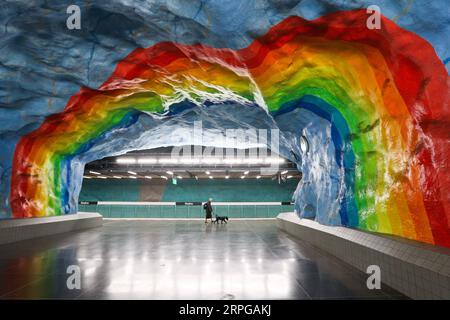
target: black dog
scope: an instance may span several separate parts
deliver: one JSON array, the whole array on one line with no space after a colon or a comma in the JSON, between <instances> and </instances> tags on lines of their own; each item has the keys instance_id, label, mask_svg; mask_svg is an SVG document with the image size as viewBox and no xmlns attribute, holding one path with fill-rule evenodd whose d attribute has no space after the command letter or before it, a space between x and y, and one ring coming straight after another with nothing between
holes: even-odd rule
<instances>
[{"instance_id":1,"label":"black dog","mask_svg":"<svg viewBox=\"0 0 450 320\"><path fill-rule=\"evenodd\" d=\"M218 223L220 220L221 225L223 222L227 223L228 219L228 217L226 216L220 217L222 216L216 216L215 222L214 220L213 223Z\"/></svg>"}]
</instances>

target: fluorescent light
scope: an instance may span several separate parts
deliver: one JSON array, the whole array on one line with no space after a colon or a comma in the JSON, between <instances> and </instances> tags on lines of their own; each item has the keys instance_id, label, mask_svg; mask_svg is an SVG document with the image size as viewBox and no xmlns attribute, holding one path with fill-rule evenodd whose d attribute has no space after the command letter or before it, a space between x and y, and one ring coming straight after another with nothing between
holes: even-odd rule
<instances>
[{"instance_id":1,"label":"fluorescent light","mask_svg":"<svg viewBox=\"0 0 450 320\"><path fill-rule=\"evenodd\" d=\"M89 171L89 173L97 175L100 175L101 173L94 171Z\"/></svg>"},{"instance_id":2,"label":"fluorescent light","mask_svg":"<svg viewBox=\"0 0 450 320\"><path fill-rule=\"evenodd\" d=\"M288 177L287 175L287 179L293 178L292 177L290 174Z\"/></svg>"},{"instance_id":3,"label":"fluorescent light","mask_svg":"<svg viewBox=\"0 0 450 320\"><path fill-rule=\"evenodd\" d=\"M119 176L112 176L114 177L112 178L121 179L121 177Z\"/></svg>"},{"instance_id":4,"label":"fluorescent light","mask_svg":"<svg viewBox=\"0 0 450 320\"><path fill-rule=\"evenodd\" d=\"M202 158L202 163L209 164L218 164L222 162L221 159L217 158Z\"/></svg>"},{"instance_id":5,"label":"fluorescent light","mask_svg":"<svg viewBox=\"0 0 450 320\"><path fill-rule=\"evenodd\" d=\"M133 171L127 171L128 173L133 175L137 175L137 173Z\"/></svg>"},{"instance_id":6,"label":"fluorescent light","mask_svg":"<svg viewBox=\"0 0 450 320\"><path fill-rule=\"evenodd\" d=\"M288 170L285 170L281 172L281 174L285 174L288 173Z\"/></svg>"},{"instance_id":7,"label":"fluorescent light","mask_svg":"<svg viewBox=\"0 0 450 320\"><path fill-rule=\"evenodd\" d=\"M174 158L161 158L157 161L160 163L165 164L174 164L178 162L178 159Z\"/></svg>"},{"instance_id":8,"label":"fluorescent light","mask_svg":"<svg viewBox=\"0 0 450 320\"><path fill-rule=\"evenodd\" d=\"M87 179L91 179L91 177L87 176L83 176L83 178Z\"/></svg>"},{"instance_id":9,"label":"fluorescent light","mask_svg":"<svg viewBox=\"0 0 450 320\"><path fill-rule=\"evenodd\" d=\"M152 178L151 176L145 176L145 178L149 179L153 179Z\"/></svg>"},{"instance_id":10,"label":"fluorescent light","mask_svg":"<svg viewBox=\"0 0 450 320\"><path fill-rule=\"evenodd\" d=\"M256 179L260 179L262 177L258 175L257 177L256 175Z\"/></svg>"},{"instance_id":11,"label":"fluorescent light","mask_svg":"<svg viewBox=\"0 0 450 320\"><path fill-rule=\"evenodd\" d=\"M138 163L141 164L153 164L157 163L157 159L153 158L140 158L139 160L138 158Z\"/></svg>"},{"instance_id":12,"label":"fluorescent light","mask_svg":"<svg viewBox=\"0 0 450 320\"><path fill-rule=\"evenodd\" d=\"M166 180L169 179L165 176L161 176L161 178Z\"/></svg>"},{"instance_id":13,"label":"fluorescent light","mask_svg":"<svg viewBox=\"0 0 450 320\"><path fill-rule=\"evenodd\" d=\"M210 175L210 171L205 171L205 174Z\"/></svg>"},{"instance_id":14,"label":"fluorescent light","mask_svg":"<svg viewBox=\"0 0 450 320\"><path fill-rule=\"evenodd\" d=\"M243 159L243 162L247 164L256 164L264 162L262 158L257 158L253 157L251 158L247 158Z\"/></svg>"},{"instance_id":15,"label":"fluorescent light","mask_svg":"<svg viewBox=\"0 0 450 320\"><path fill-rule=\"evenodd\" d=\"M98 176L98 178L103 179L107 179L107 177L105 176Z\"/></svg>"},{"instance_id":16,"label":"fluorescent light","mask_svg":"<svg viewBox=\"0 0 450 320\"><path fill-rule=\"evenodd\" d=\"M245 170L244 175L247 175L249 172L250 171L246 171Z\"/></svg>"},{"instance_id":17,"label":"fluorescent light","mask_svg":"<svg viewBox=\"0 0 450 320\"><path fill-rule=\"evenodd\" d=\"M239 178L243 179L245 178L245 175L244 175Z\"/></svg>"},{"instance_id":18,"label":"fluorescent light","mask_svg":"<svg viewBox=\"0 0 450 320\"><path fill-rule=\"evenodd\" d=\"M166 171L167 174L171 175L175 174L171 171Z\"/></svg>"},{"instance_id":19,"label":"fluorescent light","mask_svg":"<svg viewBox=\"0 0 450 320\"><path fill-rule=\"evenodd\" d=\"M116 161L117 163L122 164L132 164L136 163L136 159L131 157L123 157L121 158L117 158Z\"/></svg>"},{"instance_id":20,"label":"fluorescent light","mask_svg":"<svg viewBox=\"0 0 450 320\"><path fill-rule=\"evenodd\" d=\"M209 176L209 179L213 179L213 176Z\"/></svg>"},{"instance_id":21,"label":"fluorescent light","mask_svg":"<svg viewBox=\"0 0 450 320\"><path fill-rule=\"evenodd\" d=\"M183 177L181 176L177 176L178 179L183 179Z\"/></svg>"},{"instance_id":22,"label":"fluorescent light","mask_svg":"<svg viewBox=\"0 0 450 320\"><path fill-rule=\"evenodd\" d=\"M274 163L272 164L280 163L284 163L285 161L284 159L277 157L269 157L265 159L265 162L268 163Z\"/></svg>"},{"instance_id":23,"label":"fluorescent light","mask_svg":"<svg viewBox=\"0 0 450 320\"><path fill-rule=\"evenodd\" d=\"M223 163L228 164L238 164L242 163L242 159L232 158L227 158L223 160Z\"/></svg>"},{"instance_id":24,"label":"fluorescent light","mask_svg":"<svg viewBox=\"0 0 450 320\"><path fill-rule=\"evenodd\" d=\"M201 161L197 158L180 158L179 161L180 163L185 164L196 164L200 162Z\"/></svg>"},{"instance_id":25,"label":"fluorescent light","mask_svg":"<svg viewBox=\"0 0 450 320\"><path fill-rule=\"evenodd\" d=\"M229 179L229 175L227 175L226 174L225 179Z\"/></svg>"},{"instance_id":26,"label":"fluorescent light","mask_svg":"<svg viewBox=\"0 0 450 320\"><path fill-rule=\"evenodd\" d=\"M135 176L130 175L129 178L133 179L137 179L137 177Z\"/></svg>"}]
</instances>

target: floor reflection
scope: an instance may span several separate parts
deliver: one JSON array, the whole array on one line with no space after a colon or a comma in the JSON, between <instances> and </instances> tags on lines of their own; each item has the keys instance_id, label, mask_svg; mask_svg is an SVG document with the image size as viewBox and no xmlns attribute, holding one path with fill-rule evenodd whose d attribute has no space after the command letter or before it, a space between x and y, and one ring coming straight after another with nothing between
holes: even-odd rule
<instances>
[{"instance_id":1,"label":"floor reflection","mask_svg":"<svg viewBox=\"0 0 450 320\"><path fill-rule=\"evenodd\" d=\"M0 246L0 295L1 299L33 298L122 299L242 299L317 299L330 298L355 299L400 299L405 297L385 286L380 290L368 290L365 285L366 277L360 272L278 230L274 221L232 221L226 225L206 225L200 221L138 221L110 220L105 222L104 227L90 230ZM67 268L71 265L79 265L81 272L81 289L69 290L67 286Z\"/></svg>"}]
</instances>

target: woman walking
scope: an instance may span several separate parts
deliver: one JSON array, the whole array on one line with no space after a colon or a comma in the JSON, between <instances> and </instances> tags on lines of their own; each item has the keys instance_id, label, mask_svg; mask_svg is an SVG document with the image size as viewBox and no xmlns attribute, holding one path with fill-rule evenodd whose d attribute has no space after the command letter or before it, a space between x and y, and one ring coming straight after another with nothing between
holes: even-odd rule
<instances>
[{"instance_id":1,"label":"woman walking","mask_svg":"<svg viewBox=\"0 0 450 320\"><path fill-rule=\"evenodd\" d=\"M204 209L206 214L205 217L205 223L207 223L207 220L210 219L212 223L212 214L213 210L211 202L212 202L212 198L209 198L208 202L206 202L203 206Z\"/></svg>"}]
</instances>

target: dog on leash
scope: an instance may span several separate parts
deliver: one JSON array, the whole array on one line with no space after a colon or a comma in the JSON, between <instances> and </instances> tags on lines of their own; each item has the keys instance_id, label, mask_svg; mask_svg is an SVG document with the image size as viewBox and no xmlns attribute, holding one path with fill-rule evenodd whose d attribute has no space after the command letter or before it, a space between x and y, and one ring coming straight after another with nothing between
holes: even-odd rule
<instances>
[{"instance_id":1,"label":"dog on leash","mask_svg":"<svg viewBox=\"0 0 450 320\"><path fill-rule=\"evenodd\" d=\"M216 216L215 222L214 220L213 223L219 223L219 220L221 224L226 223L227 223L228 219L228 217L226 216Z\"/></svg>"}]
</instances>

